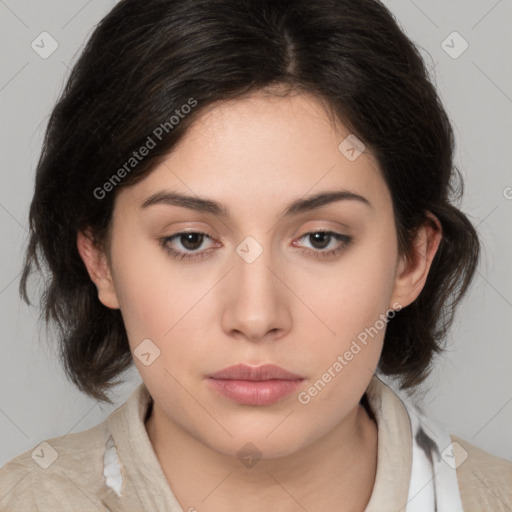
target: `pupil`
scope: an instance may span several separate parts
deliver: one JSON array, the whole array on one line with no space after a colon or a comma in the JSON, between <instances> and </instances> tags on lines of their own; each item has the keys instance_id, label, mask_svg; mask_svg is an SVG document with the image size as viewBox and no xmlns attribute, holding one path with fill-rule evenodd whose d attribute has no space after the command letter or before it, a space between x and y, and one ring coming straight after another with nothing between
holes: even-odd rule
<instances>
[{"instance_id":1,"label":"pupil","mask_svg":"<svg viewBox=\"0 0 512 512\"><path fill-rule=\"evenodd\" d=\"M325 232L319 232L311 235L309 235L313 237L313 241L312 243L315 248L324 248L328 243L326 245L325 240L330 238L329 234ZM316 243L316 242L320 241L320 246L322 247L318 247Z\"/></svg>"},{"instance_id":2,"label":"pupil","mask_svg":"<svg viewBox=\"0 0 512 512\"><path fill-rule=\"evenodd\" d=\"M181 240L184 247L190 250L196 249L201 246L203 235L198 233L190 233L181 236ZM194 239L196 239L196 240L194 243ZM200 239L198 241L197 238L198 238ZM184 238L185 241L183 241Z\"/></svg>"}]
</instances>

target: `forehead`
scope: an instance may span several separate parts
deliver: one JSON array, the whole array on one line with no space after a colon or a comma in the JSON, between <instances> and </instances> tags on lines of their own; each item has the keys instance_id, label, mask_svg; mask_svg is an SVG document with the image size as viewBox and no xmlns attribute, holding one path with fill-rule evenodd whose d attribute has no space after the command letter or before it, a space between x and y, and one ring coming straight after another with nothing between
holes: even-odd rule
<instances>
[{"instance_id":1,"label":"forehead","mask_svg":"<svg viewBox=\"0 0 512 512\"><path fill-rule=\"evenodd\" d=\"M358 157L354 151L347 156L346 149L356 142L355 151L362 149L349 131L338 120L335 125L321 101L309 94L296 94L282 97L257 93L245 98L219 103L203 112L192 124L185 135L165 160L137 184L124 190L139 205L151 195L166 189L204 197L222 198L222 202L255 212L289 203L291 199L307 196L330 189L344 189L367 198L379 208L391 200L376 160L367 147Z\"/></svg>"}]
</instances>

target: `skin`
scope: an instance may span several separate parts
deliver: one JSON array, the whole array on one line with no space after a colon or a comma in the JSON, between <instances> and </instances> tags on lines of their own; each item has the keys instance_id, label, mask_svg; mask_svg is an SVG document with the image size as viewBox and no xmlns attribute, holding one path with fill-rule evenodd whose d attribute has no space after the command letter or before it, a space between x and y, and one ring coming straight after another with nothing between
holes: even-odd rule
<instances>
[{"instance_id":1,"label":"skin","mask_svg":"<svg viewBox=\"0 0 512 512\"><path fill-rule=\"evenodd\" d=\"M279 97L257 93L245 98L216 105L201 115L166 160L139 183L117 191L109 253L94 245L87 233L78 233L78 248L104 306L122 311L132 351L146 338L159 348L161 354L147 367L135 356L135 364L154 401L154 409L145 427L165 475L183 509L203 512L327 510L363 511L371 496L377 464L377 427L359 403L379 362L385 327L306 405L299 403L298 393L309 389L348 348L359 333L372 326L388 309L407 306L419 295L441 238L440 228L426 223L419 231L409 259L399 255L391 198L377 163L368 148L354 161L348 160L337 147L349 133L340 123L333 125L319 100L305 93ZM241 405L215 393L206 385L205 376L241 361L254 366L271 362L306 378L298 391L269 406ZM140 208L148 197L165 189L222 202L231 214L225 218L165 203ZM294 199L341 188L365 197L372 206L356 200L342 200L287 218L281 214ZM157 241L187 230L208 234L202 242L176 237L167 244L179 252L203 253L204 259L174 260ZM248 235L254 238L264 251L249 264L235 250ZM236 453L250 441L263 457L250 468L241 463ZM305 234L327 229L353 238L347 246L331 237L319 242ZM314 255L340 246L339 254L322 258Z\"/></svg>"}]
</instances>

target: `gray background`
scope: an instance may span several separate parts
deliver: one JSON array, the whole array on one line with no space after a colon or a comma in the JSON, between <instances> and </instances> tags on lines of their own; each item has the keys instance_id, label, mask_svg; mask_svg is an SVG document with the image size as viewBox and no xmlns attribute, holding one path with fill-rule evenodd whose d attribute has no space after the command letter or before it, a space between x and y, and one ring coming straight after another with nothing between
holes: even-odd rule
<instances>
[{"instance_id":1,"label":"gray background","mask_svg":"<svg viewBox=\"0 0 512 512\"><path fill-rule=\"evenodd\" d=\"M466 188L462 207L477 226L485 247L483 258L471 291L460 309L449 340L449 350L437 363L423 400L424 411L449 431L494 454L512 461L512 375L511 371L512 289L511 265L512 175L511 171L512 77L510 65L512 6L510 0L453 1L385 0L386 4L395 15L406 34L419 45L453 123L457 139L456 162L464 175ZM72 432L78 432L98 424L126 399L141 380L135 369L130 370L128 382L117 389L115 406L101 405L82 394L66 381L51 343L37 321L38 311L21 302L17 293L21 260L26 240L27 216L32 193L34 172L49 114L83 45L97 23L114 5L115 1L99 0L58 2L54 0L0 0L2 65L0 75L1 128L0 215L0 466L14 456L34 447L42 440ZM50 33L60 46L48 59L42 59L30 45L43 31ZM440 45L455 30L469 43L468 49L454 60ZM460 41L447 39L455 52L461 48Z\"/></svg>"}]
</instances>

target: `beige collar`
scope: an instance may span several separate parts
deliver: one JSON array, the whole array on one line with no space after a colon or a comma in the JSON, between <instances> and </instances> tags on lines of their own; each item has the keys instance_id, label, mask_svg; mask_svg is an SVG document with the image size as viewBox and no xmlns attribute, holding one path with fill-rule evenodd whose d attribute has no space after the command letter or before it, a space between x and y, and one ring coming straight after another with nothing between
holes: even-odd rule
<instances>
[{"instance_id":1,"label":"beige collar","mask_svg":"<svg viewBox=\"0 0 512 512\"><path fill-rule=\"evenodd\" d=\"M147 410L152 399L144 383L141 383L125 403L113 412L106 420L108 428L112 436L120 465L122 479L121 496L105 485L104 490L100 497L104 505L111 511L126 512L133 510L165 510L169 512L183 512L170 487L160 465L146 430L144 422ZM371 497L365 512L377 512L396 511L406 504L411 471L412 445L412 436L407 412L400 398L383 382L374 375L367 390L368 401L377 421L378 431L378 457L376 479Z\"/></svg>"}]
</instances>

